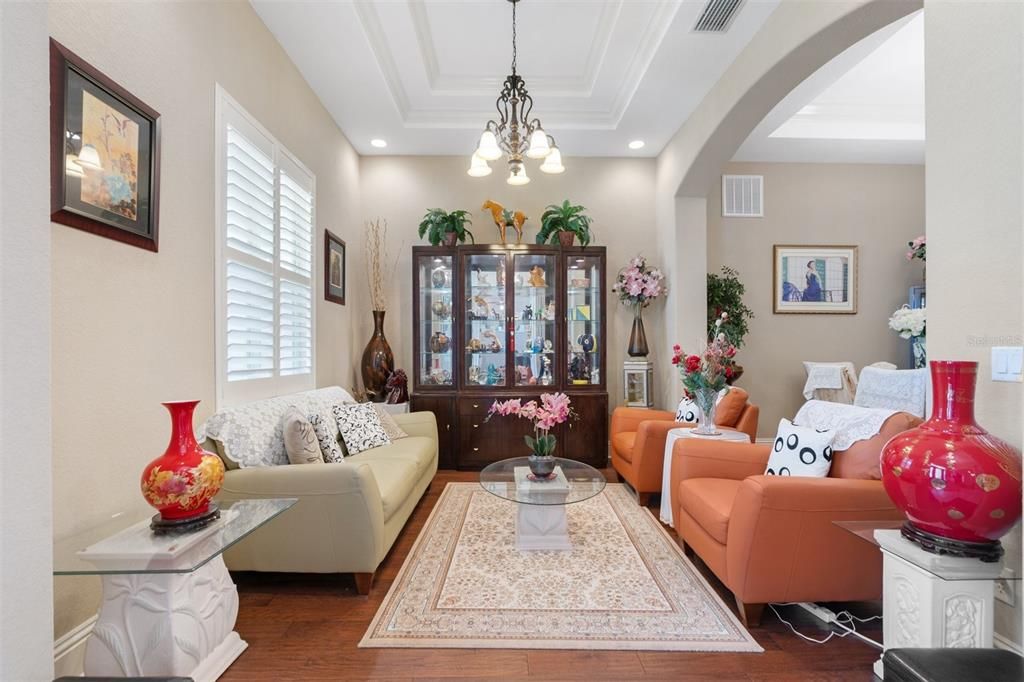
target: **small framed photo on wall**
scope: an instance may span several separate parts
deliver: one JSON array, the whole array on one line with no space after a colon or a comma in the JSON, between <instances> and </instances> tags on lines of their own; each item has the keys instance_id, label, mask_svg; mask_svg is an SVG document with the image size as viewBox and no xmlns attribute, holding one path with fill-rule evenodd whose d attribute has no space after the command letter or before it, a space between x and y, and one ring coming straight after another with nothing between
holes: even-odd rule
<instances>
[{"instance_id":1,"label":"small framed photo on wall","mask_svg":"<svg viewBox=\"0 0 1024 682\"><path fill-rule=\"evenodd\" d=\"M56 222L155 252L158 248L160 144L160 114L59 43L50 39L51 219Z\"/></svg>"},{"instance_id":2,"label":"small framed photo on wall","mask_svg":"<svg viewBox=\"0 0 1024 682\"><path fill-rule=\"evenodd\" d=\"M858 247L841 245L805 246L799 245L775 245L773 253L773 312L777 314L805 313L824 314L855 314L857 310L857 291Z\"/></svg>"},{"instance_id":3,"label":"small framed photo on wall","mask_svg":"<svg viewBox=\"0 0 1024 682\"><path fill-rule=\"evenodd\" d=\"M325 230L324 252L325 256L325 299L345 306L345 295L346 267L345 256L346 246L345 242L329 231Z\"/></svg>"}]
</instances>

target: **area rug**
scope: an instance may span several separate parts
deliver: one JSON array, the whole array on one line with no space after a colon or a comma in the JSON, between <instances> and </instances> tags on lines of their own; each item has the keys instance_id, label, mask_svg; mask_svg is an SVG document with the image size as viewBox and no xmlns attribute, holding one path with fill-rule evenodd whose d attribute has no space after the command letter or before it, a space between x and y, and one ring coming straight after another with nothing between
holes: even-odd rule
<instances>
[{"instance_id":1,"label":"area rug","mask_svg":"<svg viewBox=\"0 0 1024 682\"><path fill-rule=\"evenodd\" d=\"M504 648L762 652L757 644L646 508L640 507L621 484L609 484L601 495L567 507L572 550L519 552L515 547L516 504L486 492L476 483L448 483L359 646L423 648Z\"/></svg>"}]
</instances>

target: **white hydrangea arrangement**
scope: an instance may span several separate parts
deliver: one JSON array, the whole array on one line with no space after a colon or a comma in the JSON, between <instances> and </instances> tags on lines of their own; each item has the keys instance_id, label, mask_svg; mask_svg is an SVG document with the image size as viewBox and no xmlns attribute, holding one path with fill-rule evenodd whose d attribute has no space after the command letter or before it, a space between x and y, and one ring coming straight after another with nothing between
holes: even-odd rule
<instances>
[{"instance_id":1,"label":"white hydrangea arrangement","mask_svg":"<svg viewBox=\"0 0 1024 682\"><path fill-rule=\"evenodd\" d=\"M926 328L926 309L922 308L912 309L905 305L893 313L888 322L889 328L898 333L901 338L908 339L919 336L925 336Z\"/></svg>"}]
</instances>

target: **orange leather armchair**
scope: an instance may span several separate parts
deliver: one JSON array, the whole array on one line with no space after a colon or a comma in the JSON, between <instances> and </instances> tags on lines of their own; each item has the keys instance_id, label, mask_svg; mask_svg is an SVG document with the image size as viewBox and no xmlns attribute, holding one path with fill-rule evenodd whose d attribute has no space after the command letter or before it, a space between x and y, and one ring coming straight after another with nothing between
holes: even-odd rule
<instances>
[{"instance_id":1,"label":"orange leather armchair","mask_svg":"<svg viewBox=\"0 0 1024 682\"><path fill-rule=\"evenodd\" d=\"M758 625L765 604L783 602L880 600L882 591L882 564L880 551L832 522L839 520L903 520L903 514L892 505L880 480L763 476L772 446L684 439L674 444L672 466L673 518L676 531L687 547L697 554L734 595L741 618L748 627Z\"/></svg>"},{"instance_id":2,"label":"orange leather armchair","mask_svg":"<svg viewBox=\"0 0 1024 682\"><path fill-rule=\"evenodd\" d=\"M675 412L638 408L619 407L613 411L610 427L611 453L612 467L637 491L640 505L647 505L651 493L661 493L666 435L670 429L690 427L694 425L675 422ZM750 402L748 393L741 388L733 387L727 396L722 399L716 411L716 421L718 426L744 432L754 441L757 432L759 408Z\"/></svg>"}]
</instances>

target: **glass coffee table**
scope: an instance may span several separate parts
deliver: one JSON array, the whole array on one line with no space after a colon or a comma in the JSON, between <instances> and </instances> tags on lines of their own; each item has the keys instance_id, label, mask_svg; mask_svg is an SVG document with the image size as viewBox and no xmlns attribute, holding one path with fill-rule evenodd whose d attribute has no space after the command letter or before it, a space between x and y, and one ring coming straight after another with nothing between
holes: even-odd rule
<instances>
[{"instance_id":1,"label":"glass coffee table","mask_svg":"<svg viewBox=\"0 0 1024 682\"><path fill-rule=\"evenodd\" d=\"M223 552L297 503L296 498L239 500L221 505L221 517L200 530L179 534L154 535L148 525L153 511L120 514L97 527L54 542L54 576L101 575L103 589L102 604L85 649L85 674L98 677L147 676L187 676L199 682L215 681L248 645L233 631L238 610L238 594L222 558Z\"/></svg>"},{"instance_id":2,"label":"glass coffee table","mask_svg":"<svg viewBox=\"0 0 1024 682\"><path fill-rule=\"evenodd\" d=\"M572 550L572 545L568 532L566 506L587 500L601 493L605 488L606 480L600 471L582 462L556 457L555 476L549 480L534 480L529 473L528 457L516 457L492 463L480 471L480 483L484 490L500 498L517 503L516 546L520 551L545 550Z\"/></svg>"}]
</instances>

